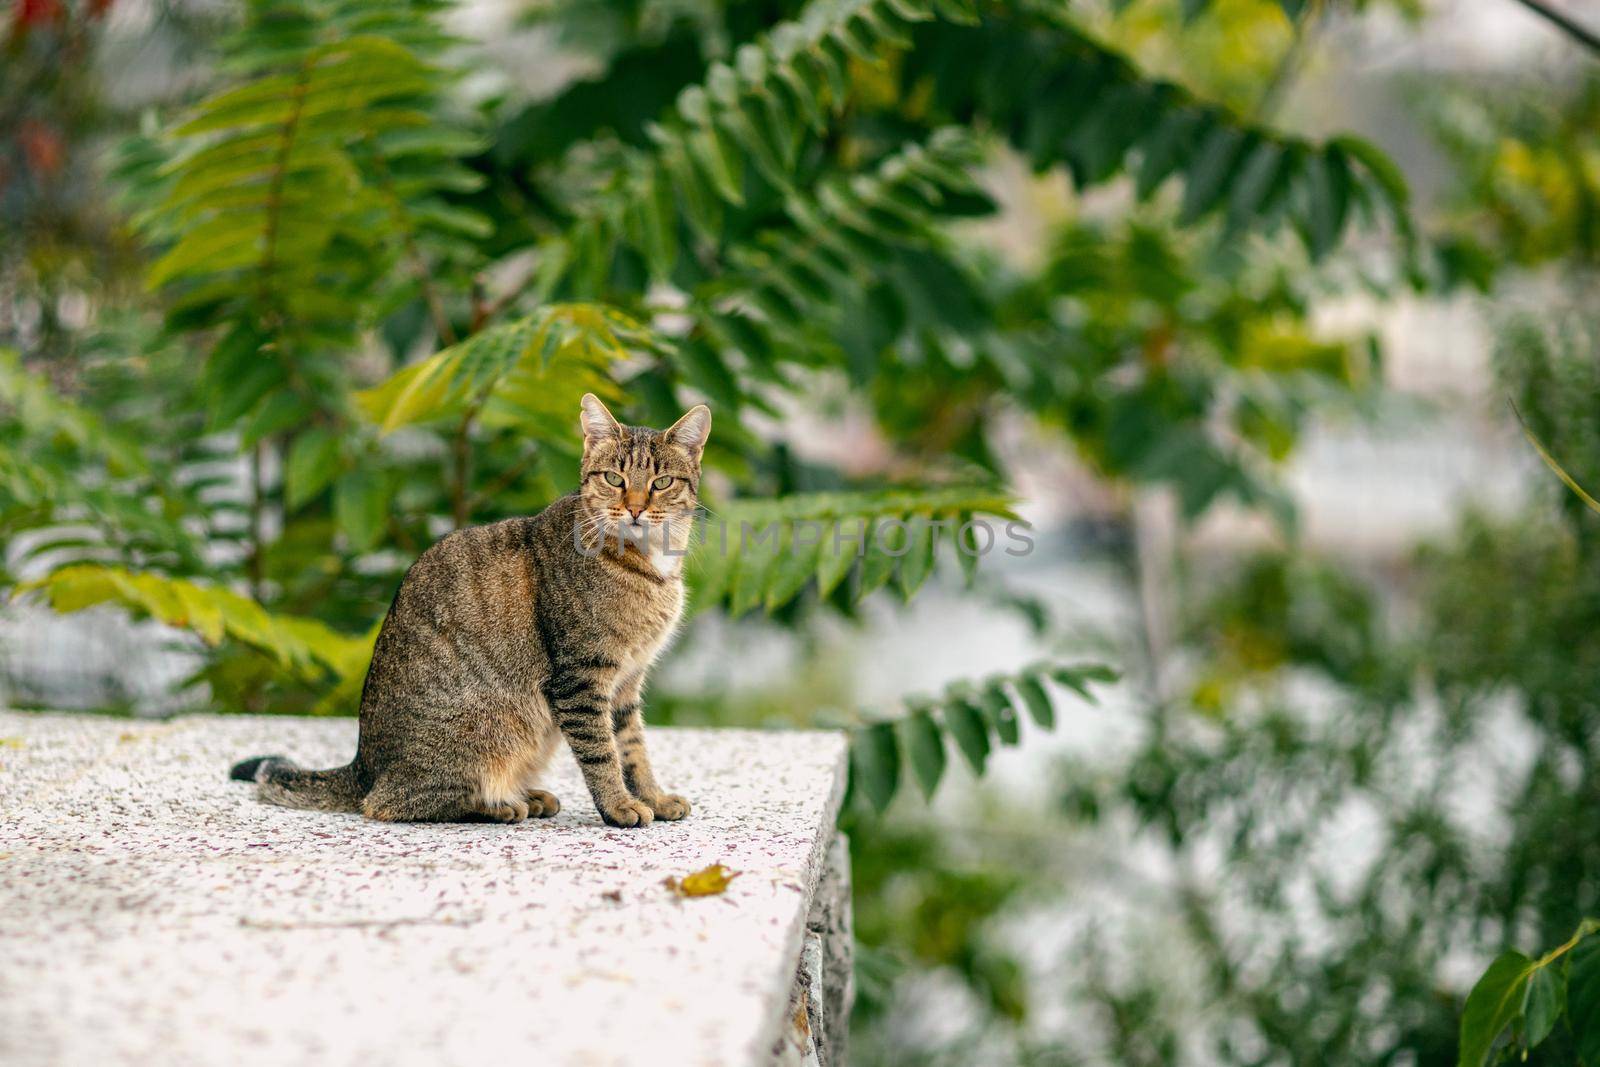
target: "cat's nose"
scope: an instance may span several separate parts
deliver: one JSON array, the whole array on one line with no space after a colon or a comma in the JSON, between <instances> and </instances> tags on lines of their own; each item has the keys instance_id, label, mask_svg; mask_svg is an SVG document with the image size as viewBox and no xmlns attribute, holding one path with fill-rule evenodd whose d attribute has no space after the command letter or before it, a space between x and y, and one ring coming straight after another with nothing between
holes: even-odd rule
<instances>
[{"instance_id":1,"label":"cat's nose","mask_svg":"<svg viewBox=\"0 0 1600 1067\"><path fill-rule=\"evenodd\" d=\"M634 520L638 519L645 509L645 505L642 504L636 507L630 503L624 506Z\"/></svg>"}]
</instances>

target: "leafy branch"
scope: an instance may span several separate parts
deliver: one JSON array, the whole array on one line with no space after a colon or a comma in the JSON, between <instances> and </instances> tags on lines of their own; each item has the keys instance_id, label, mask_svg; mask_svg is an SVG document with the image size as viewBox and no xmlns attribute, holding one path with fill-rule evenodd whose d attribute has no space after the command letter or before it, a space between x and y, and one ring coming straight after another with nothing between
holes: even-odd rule
<instances>
[{"instance_id":1,"label":"leafy branch","mask_svg":"<svg viewBox=\"0 0 1600 1067\"><path fill-rule=\"evenodd\" d=\"M930 26L908 57L903 82L927 81L942 112L957 115L979 112L1040 170L1064 164L1079 186L1095 185L1122 174L1132 175L1138 197L1149 198L1171 179L1183 179L1179 222L1185 226L1220 213L1231 230L1272 229L1288 222L1315 259L1333 250L1356 214L1386 212L1403 235L1410 234L1407 185L1396 166L1369 142L1346 135L1321 144L1250 122L1172 82L1149 78L1125 57L1079 30L1065 4L1042 3L994 14L976 28Z\"/></svg>"},{"instance_id":2,"label":"leafy branch","mask_svg":"<svg viewBox=\"0 0 1600 1067\"><path fill-rule=\"evenodd\" d=\"M581 215L564 237L568 272L586 291L595 292L607 277L616 252L624 246L638 252L656 277L668 277L680 254L679 219L713 248L721 242L724 208L746 203L745 160L751 161L763 179L785 195L794 192L801 144L806 131L821 135L850 100L852 61L878 65L887 47L909 45L909 26L938 16L975 23L977 15L969 0L813 0L796 20L781 23L755 41L740 46L730 63L713 62L702 82L685 87L659 121L650 127L651 150L633 153L612 188Z\"/></svg>"},{"instance_id":3,"label":"leafy branch","mask_svg":"<svg viewBox=\"0 0 1600 1067\"><path fill-rule=\"evenodd\" d=\"M374 635L351 638L314 619L268 612L255 601L223 588L159 575L94 564L75 564L57 570L47 577L20 585L15 596L38 595L57 613L71 613L102 604L114 604L142 617L194 633L207 645L218 646L226 639L253 649L305 683L321 683L366 668Z\"/></svg>"},{"instance_id":4,"label":"leafy branch","mask_svg":"<svg viewBox=\"0 0 1600 1067\"><path fill-rule=\"evenodd\" d=\"M850 790L880 812L887 808L899 790L907 768L926 798L933 798L947 767L947 751L952 743L978 777L984 774L995 743L1013 747L1021 742L1021 715L1025 712L1041 730L1054 730L1061 688L1090 703L1098 703L1089 686L1114 682L1119 675L1106 666L1094 664L1067 665L1040 663L1010 675L992 675L981 682L961 681L948 686L939 696L907 698L900 713L890 718L851 724Z\"/></svg>"},{"instance_id":5,"label":"leafy branch","mask_svg":"<svg viewBox=\"0 0 1600 1067\"><path fill-rule=\"evenodd\" d=\"M1525 437L1540 458L1571 492L1591 510L1600 513L1600 504L1555 458L1534 432L1522 415L1521 411L1513 400L1511 404L1512 410Z\"/></svg>"},{"instance_id":6,"label":"leafy branch","mask_svg":"<svg viewBox=\"0 0 1600 1067\"><path fill-rule=\"evenodd\" d=\"M1490 1062L1497 1040L1510 1033L1502 1053L1523 1057L1547 1039L1563 1019L1571 1030L1580 1063L1586 1067L1600 1066L1600 919L1585 919L1568 941L1535 960L1513 950L1502 953L1486 970L1468 996L1461 1022L1458 1067L1481 1067Z\"/></svg>"},{"instance_id":7,"label":"leafy branch","mask_svg":"<svg viewBox=\"0 0 1600 1067\"><path fill-rule=\"evenodd\" d=\"M198 538L173 517L189 511L183 490L174 487L171 470L155 462L135 439L88 408L62 396L43 375L30 372L13 349L0 349L0 532L18 562L49 556L59 564L65 558L133 558L198 569L203 555ZM15 536L27 529L39 534L25 541ZM0 584L6 580L5 559L0 556Z\"/></svg>"},{"instance_id":8,"label":"leafy branch","mask_svg":"<svg viewBox=\"0 0 1600 1067\"><path fill-rule=\"evenodd\" d=\"M687 574L696 606L722 605L735 618L759 607L771 614L794 601L809 586L823 599L837 598L848 606L892 583L908 601L934 571L941 542L951 544L963 569L971 572L980 555L1007 549L1004 538L979 517L996 516L1021 529L1010 495L991 487L955 487L942 489L796 494L773 500L742 500L722 504L713 512L689 561Z\"/></svg>"},{"instance_id":9,"label":"leafy branch","mask_svg":"<svg viewBox=\"0 0 1600 1067\"><path fill-rule=\"evenodd\" d=\"M618 392L610 377L611 366L642 351L661 352L671 347L642 324L615 309L595 304L552 304L518 320L486 328L428 358L401 369L379 385L354 394L356 405L384 434L405 426L455 419L484 419L491 424L544 432L567 432L582 393L590 391L611 399Z\"/></svg>"}]
</instances>

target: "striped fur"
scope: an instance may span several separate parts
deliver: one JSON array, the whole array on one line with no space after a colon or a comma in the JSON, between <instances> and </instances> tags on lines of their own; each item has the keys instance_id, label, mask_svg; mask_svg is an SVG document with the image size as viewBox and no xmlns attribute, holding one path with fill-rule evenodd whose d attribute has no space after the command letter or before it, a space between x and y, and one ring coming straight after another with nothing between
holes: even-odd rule
<instances>
[{"instance_id":1,"label":"striped fur","mask_svg":"<svg viewBox=\"0 0 1600 1067\"><path fill-rule=\"evenodd\" d=\"M646 750L640 701L648 671L671 637L682 613L683 591L678 560L689 544L710 412L698 405L667 431L621 426L593 395L585 396L580 424L584 437L580 487L536 516L456 531L425 552L408 571L380 630L361 699L359 749L350 765L327 771L305 771L282 757L258 757L235 766L233 777L258 781L262 799L292 807L356 811L383 821L517 821L556 814L558 799L535 784L562 736L569 743L601 818L613 826L633 827L687 816L690 803L658 786Z\"/></svg>"}]
</instances>

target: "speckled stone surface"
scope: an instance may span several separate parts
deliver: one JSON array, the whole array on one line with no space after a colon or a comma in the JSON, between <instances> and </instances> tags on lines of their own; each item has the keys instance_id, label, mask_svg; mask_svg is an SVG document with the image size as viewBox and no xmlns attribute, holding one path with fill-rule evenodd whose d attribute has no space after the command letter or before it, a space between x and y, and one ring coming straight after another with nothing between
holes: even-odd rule
<instances>
[{"instance_id":1,"label":"speckled stone surface","mask_svg":"<svg viewBox=\"0 0 1600 1067\"><path fill-rule=\"evenodd\" d=\"M514 825L384 825L353 816L283 810L258 803L251 785L225 779L232 760L277 751L313 767L343 763L355 748L355 722L263 717L192 717L152 724L86 717L0 713L0 1062L7 1064L480 1064L500 1055L539 1065L736 1065L765 1063L783 1032L811 900L830 843L844 779L845 741L835 733L655 729L648 735L658 776L695 805L688 820L629 830L607 828L592 809L570 756L562 751L544 783L564 802L557 818ZM742 873L722 896L679 900L662 883L718 861Z\"/></svg>"}]
</instances>

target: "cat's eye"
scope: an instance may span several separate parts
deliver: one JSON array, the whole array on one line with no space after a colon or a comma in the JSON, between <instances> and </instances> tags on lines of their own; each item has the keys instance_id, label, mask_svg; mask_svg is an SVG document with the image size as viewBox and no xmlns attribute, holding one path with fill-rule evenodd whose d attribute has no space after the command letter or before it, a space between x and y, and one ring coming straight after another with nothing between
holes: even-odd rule
<instances>
[{"instance_id":1,"label":"cat's eye","mask_svg":"<svg viewBox=\"0 0 1600 1067\"><path fill-rule=\"evenodd\" d=\"M672 484L673 477L664 475L653 480L652 484L652 488L657 491L664 490Z\"/></svg>"},{"instance_id":2,"label":"cat's eye","mask_svg":"<svg viewBox=\"0 0 1600 1067\"><path fill-rule=\"evenodd\" d=\"M606 471L603 476L606 482L613 487L621 487L625 484L622 476L616 472L612 471Z\"/></svg>"}]
</instances>

